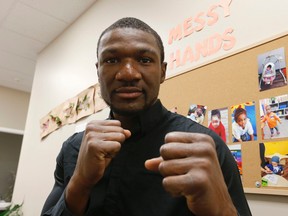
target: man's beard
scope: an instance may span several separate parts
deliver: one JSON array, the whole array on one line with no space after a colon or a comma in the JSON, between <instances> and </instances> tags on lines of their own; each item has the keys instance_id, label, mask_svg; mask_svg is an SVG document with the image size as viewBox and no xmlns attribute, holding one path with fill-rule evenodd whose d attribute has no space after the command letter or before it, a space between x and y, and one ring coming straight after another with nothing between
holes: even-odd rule
<instances>
[{"instance_id":1,"label":"man's beard","mask_svg":"<svg viewBox=\"0 0 288 216\"><path fill-rule=\"evenodd\" d=\"M146 105L145 107L138 110L131 110L119 109L115 107L111 104L110 103L110 108L112 112L122 116L128 116L130 117L139 115L140 113L147 109Z\"/></svg>"}]
</instances>

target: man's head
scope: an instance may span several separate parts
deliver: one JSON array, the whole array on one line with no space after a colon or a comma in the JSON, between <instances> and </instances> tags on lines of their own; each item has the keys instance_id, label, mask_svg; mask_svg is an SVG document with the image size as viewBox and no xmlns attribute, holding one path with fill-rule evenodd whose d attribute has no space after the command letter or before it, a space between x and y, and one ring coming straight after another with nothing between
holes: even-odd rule
<instances>
[{"instance_id":1,"label":"man's head","mask_svg":"<svg viewBox=\"0 0 288 216\"><path fill-rule=\"evenodd\" d=\"M101 88L102 97L111 108L114 114L123 115L132 115L148 108L157 101L160 85L165 80L166 64L164 61L164 50L162 42L158 34L153 29L143 22L135 18L124 18L119 20L106 29L101 35L98 42L97 53L98 61L96 65L97 67L98 78Z\"/></svg>"},{"instance_id":2,"label":"man's head","mask_svg":"<svg viewBox=\"0 0 288 216\"><path fill-rule=\"evenodd\" d=\"M97 57L99 57L99 44L104 34L108 32L117 28L129 28L141 30L148 33L152 34L154 36L159 47L160 52L161 56L161 64L164 60L164 48L162 40L158 33L147 24L140 20L136 18L130 17L126 17L121 19L120 19L111 25L102 32L98 40L97 47Z\"/></svg>"}]
</instances>

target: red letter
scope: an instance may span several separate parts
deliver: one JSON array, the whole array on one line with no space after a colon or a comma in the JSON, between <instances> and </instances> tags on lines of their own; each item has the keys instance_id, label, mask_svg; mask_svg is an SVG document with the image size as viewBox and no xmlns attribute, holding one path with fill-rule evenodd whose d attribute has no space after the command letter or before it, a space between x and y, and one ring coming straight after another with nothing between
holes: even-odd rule
<instances>
[{"instance_id":1,"label":"red letter","mask_svg":"<svg viewBox=\"0 0 288 216\"><path fill-rule=\"evenodd\" d=\"M197 61L199 60L200 56L201 53L203 57L206 57L208 54L208 40L206 40L208 39L204 40L202 44L200 43L196 43L195 48L195 56L194 60Z\"/></svg>"},{"instance_id":2,"label":"red letter","mask_svg":"<svg viewBox=\"0 0 288 216\"><path fill-rule=\"evenodd\" d=\"M184 20L183 27L184 37L186 37L192 34L193 33L192 22L191 24L192 18L192 17L187 18L189 19Z\"/></svg>"},{"instance_id":3,"label":"red letter","mask_svg":"<svg viewBox=\"0 0 288 216\"><path fill-rule=\"evenodd\" d=\"M227 28L229 29L226 29L222 37L223 41L227 41L229 42L228 44L224 43L223 46L223 50L227 51L233 48L236 42L235 36L234 38L232 35L231 35L233 31L233 29L231 28Z\"/></svg>"},{"instance_id":4,"label":"red letter","mask_svg":"<svg viewBox=\"0 0 288 216\"><path fill-rule=\"evenodd\" d=\"M169 68L170 70L174 69L174 62L176 62L176 67L179 67L181 65L180 60L181 62L180 57L180 50L179 48L176 52L176 53L175 57L173 51L170 55L169 64L168 62Z\"/></svg>"},{"instance_id":5,"label":"red letter","mask_svg":"<svg viewBox=\"0 0 288 216\"><path fill-rule=\"evenodd\" d=\"M214 12L214 9L218 7L216 5L212 5L212 7L211 5L207 13L207 17L211 17L212 19L207 22L207 25L211 26L217 22L218 20L218 14Z\"/></svg>"},{"instance_id":6,"label":"red letter","mask_svg":"<svg viewBox=\"0 0 288 216\"><path fill-rule=\"evenodd\" d=\"M175 40L181 40L182 38L182 31L180 23L176 28L171 30L169 35L168 44L171 45L174 39Z\"/></svg>"},{"instance_id":7,"label":"red letter","mask_svg":"<svg viewBox=\"0 0 288 216\"><path fill-rule=\"evenodd\" d=\"M194 60L194 55L191 47L188 45L185 49L183 56L182 65L185 65L187 61L191 62L191 64Z\"/></svg>"},{"instance_id":8,"label":"red letter","mask_svg":"<svg viewBox=\"0 0 288 216\"><path fill-rule=\"evenodd\" d=\"M233 0L221 0L219 4L219 6L223 8L224 10L224 17L226 17L230 15L230 8L229 7L232 1Z\"/></svg>"},{"instance_id":9,"label":"red letter","mask_svg":"<svg viewBox=\"0 0 288 216\"><path fill-rule=\"evenodd\" d=\"M209 38L209 55L211 55L219 51L222 45L222 38L220 34L217 33L215 34Z\"/></svg>"},{"instance_id":10,"label":"red letter","mask_svg":"<svg viewBox=\"0 0 288 216\"><path fill-rule=\"evenodd\" d=\"M197 32L202 30L204 28L205 24L205 20L200 17L204 15L204 12L200 12L199 15L198 13L194 21L197 23L201 24L197 26L196 25L195 29Z\"/></svg>"}]
</instances>

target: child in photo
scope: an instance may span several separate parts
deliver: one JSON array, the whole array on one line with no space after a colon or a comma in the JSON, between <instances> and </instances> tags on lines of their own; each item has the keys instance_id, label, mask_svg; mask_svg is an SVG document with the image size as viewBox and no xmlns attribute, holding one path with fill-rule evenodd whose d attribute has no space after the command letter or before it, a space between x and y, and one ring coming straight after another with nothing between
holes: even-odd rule
<instances>
[{"instance_id":1,"label":"child in photo","mask_svg":"<svg viewBox=\"0 0 288 216\"><path fill-rule=\"evenodd\" d=\"M279 156L273 156L271 159L271 165L270 163L265 166L265 171L267 174L271 174L273 173L278 175L282 175L283 173L283 166L278 163L280 163L280 159Z\"/></svg>"},{"instance_id":2,"label":"child in photo","mask_svg":"<svg viewBox=\"0 0 288 216\"><path fill-rule=\"evenodd\" d=\"M219 110L217 109L211 111L211 121L209 125L209 128L212 130L221 137L224 142L226 142L226 135L225 128L221 121L221 115Z\"/></svg>"},{"instance_id":3,"label":"child in photo","mask_svg":"<svg viewBox=\"0 0 288 216\"><path fill-rule=\"evenodd\" d=\"M276 74L274 68L275 67L273 63L268 63L264 68L263 75L263 79L264 83L268 85L268 84L272 85L274 80L275 80L276 76Z\"/></svg>"},{"instance_id":4,"label":"child in photo","mask_svg":"<svg viewBox=\"0 0 288 216\"><path fill-rule=\"evenodd\" d=\"M236 110L235 108L234 117L234 121L232 124L232 128L233 142L251 141L254 140L254 131L252 125L250 121L247 117L247 113L246 110L240 107L239 106Z\"/></svg>"},{"instance_id":5,"label":"child in photo","mask_svg":"<svg viewBox=\"0 0 288 216\"><path fill-rule=\"evenodd\" d=\"M202 124L204 120L205 115L206 107L201 105L191 105L188 112L187 117L196 122Z\"/></svg>"},{"instance_id":6,"label":"child in photo","mask_svg":"<svg viewBox=\"0 0 288 216\"><path fill-rule=\"evenodd\" d=\"M280 132L277 125L278 125L278 122L281 123L281 119L273 112L272 113L270 105L266 105L265 108L266 113L264 117L262 118L261 122L263 123L267 122L269 128L271 132L271 137L275 136L274 135L274 128L278 136L280 133Z\"/></svg>"},{"instance_id":7,"label":"child in photo","mask_svg":"<svg viewBox=\"0 0 288 216\"><path fill-rule=\"evenodd\" d=\"M197 107L195 106L191 106L188 113L187 118L189 118L194 121L197 122L197 120L198 116L196 110L197 112Z\"/></svg>"}]
</instances>

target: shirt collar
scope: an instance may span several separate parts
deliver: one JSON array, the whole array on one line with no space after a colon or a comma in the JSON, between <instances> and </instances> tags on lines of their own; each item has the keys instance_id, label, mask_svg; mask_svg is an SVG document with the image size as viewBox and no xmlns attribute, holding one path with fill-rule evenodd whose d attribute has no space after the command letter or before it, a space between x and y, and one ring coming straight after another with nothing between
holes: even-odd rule
<instances>
[{"instance_id":1,"label":"shirt collar","mask_svg":"<svg viewBox=\"0 0 288 216\"><path fill-rule=\"evenodd\" d=\"M142 111L138 116L138 124L131 130L132 136L137 135L135 134L144 135L148 132L151 131L154 127L158 125L158 124L164 116L168 112L166 108L162 105L161 101L158 99L151 107L147 109ZM109 119L114 119L112 111L110 111Z\"/></svg>"}]
</instances>

